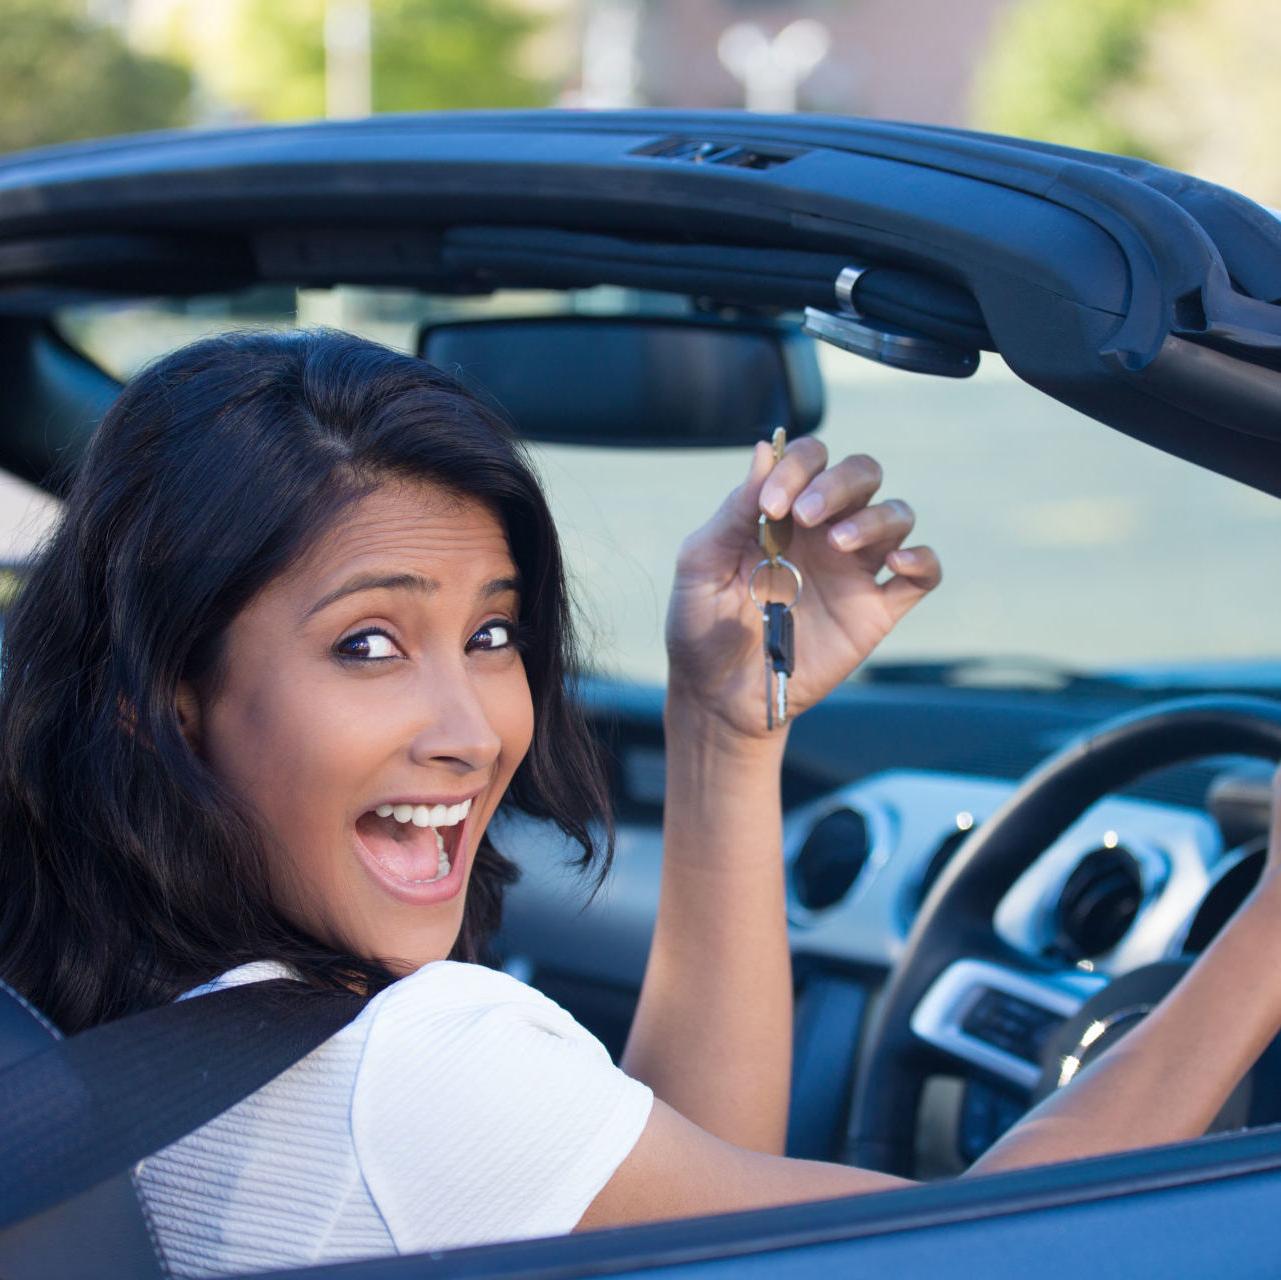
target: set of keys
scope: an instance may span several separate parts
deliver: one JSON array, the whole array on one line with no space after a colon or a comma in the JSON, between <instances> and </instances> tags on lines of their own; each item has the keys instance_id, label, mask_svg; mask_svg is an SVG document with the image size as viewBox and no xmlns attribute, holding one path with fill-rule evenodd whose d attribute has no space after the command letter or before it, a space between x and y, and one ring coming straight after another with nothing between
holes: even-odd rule
<instances>
[{"instance_id":1,"label":"set of keys","mask_svg":"<svg viewBox=\"0 0 1281 1280\"><path fill-rule=\"evenodd\" d=\"M783 555L790 544L793 530L791 513L775 521L762 512L758 522L758 541L764 557L753 569L749 582L749 595L763 616L765 668L766 724L769 730L787 722L787 683L794 670L794 626L792 611L799 600L802 588L802 576L799 569ZM794 581L794 593L790 601L784 602L773 599L761 600L756 591L757 575L764 571L770 574L769 596L773 594L773 573L780 568L789 571ZM774 430L771 443L776 463L782 457L786 444L786 431L782 426Z\"/></svg>"}]
</instances>

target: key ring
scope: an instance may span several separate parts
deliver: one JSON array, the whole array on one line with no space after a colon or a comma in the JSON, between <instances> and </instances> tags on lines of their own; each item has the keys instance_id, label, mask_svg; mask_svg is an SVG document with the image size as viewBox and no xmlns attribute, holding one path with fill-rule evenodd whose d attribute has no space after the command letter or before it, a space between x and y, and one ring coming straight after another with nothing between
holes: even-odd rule
<instances>
[{"instance_id":1,"label":"key ring","mask_svg":"<svg viewBox=\"0 0 1281 1280\"><path fill-rule=\"evenodd\" d=\"M788 559L780 555L776 560L763 559L753 568L749 581L749 595L752 601L761 612L765 612L766 605L757 598L754 585L757 575L762 568L779 566L787 568L793 576L796 584L796 593L792 602L785 607L789 610L795 608L801 596L803 584L802 574L798 568Z\"/></svg>"}]
</instances>

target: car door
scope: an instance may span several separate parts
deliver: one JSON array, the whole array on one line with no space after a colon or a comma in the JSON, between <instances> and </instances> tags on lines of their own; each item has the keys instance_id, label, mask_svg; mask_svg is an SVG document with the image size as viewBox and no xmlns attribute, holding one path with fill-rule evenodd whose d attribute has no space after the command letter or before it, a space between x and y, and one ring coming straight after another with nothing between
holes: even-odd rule
<instances>
[{"instance_id":1,"label":"car door","mask_svg":"<svg viewBox=\"0 0 1281 1280\"><path fill-rule=\"evenodd\" d=\"M1276 1206L1281 1190L1281 1127L1169 1147L867 1196L752 1212L456 1251L423 1258L405 1257L293 1272L301 1280L401 1280L424 1275L490 1280L516 1276L563 1280L585 1275L662 1276L675 1280L755 1277L803 1280L834 1276L891 1276L899 1280L931 1280L939 1276L981 1276L989 1280L1078 1280L1082 1277L1160 1276L1176 1280L1228 1275L1241 1280L1275 1275L1281 1228Z\"/></svg>"}]
</instances>

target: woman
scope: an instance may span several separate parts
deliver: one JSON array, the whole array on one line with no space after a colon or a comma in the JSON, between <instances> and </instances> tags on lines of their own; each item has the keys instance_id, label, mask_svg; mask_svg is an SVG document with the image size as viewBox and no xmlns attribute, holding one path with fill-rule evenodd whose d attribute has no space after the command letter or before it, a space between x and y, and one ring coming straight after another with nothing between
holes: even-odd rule
<instances>
[{"instance_id":1,"label":"woman","mask_svg":"<svg viewBox=\"0 0 1281 1280\"><path fill-rule=\"evenodd\" d=\"M763 727L759 615L746 593L759 511L796 516L791 552L805 575L790 699L794 715L823 698L940 579L932 551L902 548L914 519L903 502L873 502L880 470L863 456L830 466L817 439L796 440L777 465L759 444L745 479L681 546L668 616L667 785L662 899L644 985L621 1069L561 1008L511 977L478 964L516 869L489 841L486 825L501 803L558 824L602 877L611 851L602 765L563 681L575 663L560 551L547 508L518 443L490 411L429 365L349 336L312 333L208 339L165 358L128 384L95 435L55 532L9 621L0 718L0 931L4 976L70 1031L190 993L278 975L374 995L352 1024L268 1086L140 1167L139 1182L170 1269L189 1277L430 1249L847 1194L902 1185L881 1173L782 1157L790 1067L791 991L780 854L780 762L788 731ZM1243 1002L1240 976L1281 958L1281 886L1276 839L1266 874L1249 901L1161 1008L1123 1042L1032 1113L974 1166L977 1173L1191 1137L1203 1130L1281 1023L1281 998L1270 989Z\"/></svg>"}]
</instances>

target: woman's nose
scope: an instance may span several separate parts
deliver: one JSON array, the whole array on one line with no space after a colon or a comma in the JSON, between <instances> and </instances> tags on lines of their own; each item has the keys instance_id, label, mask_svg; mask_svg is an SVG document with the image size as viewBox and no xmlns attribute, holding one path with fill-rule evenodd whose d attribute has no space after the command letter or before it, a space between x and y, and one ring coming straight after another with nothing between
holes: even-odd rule
<instances>
[{"instance_id":1,"label":"woman's nose","mask_svg":"<svg viewBox=\"0 0 1281 1280\"><path fill-rule=\"evenodd\" d=\"M480 772L491 768L502 750L502 738L483 699L465 673L451 673L447 676L433 680L422 692L422 715L409 747L412 762L422 765L453 761L466 766L468 770Z\"/></svg>"}]
</instances>

